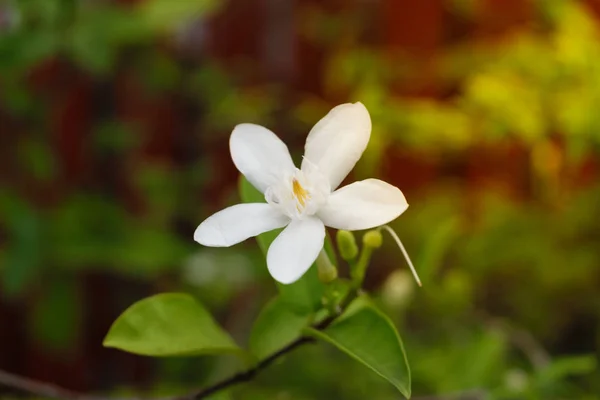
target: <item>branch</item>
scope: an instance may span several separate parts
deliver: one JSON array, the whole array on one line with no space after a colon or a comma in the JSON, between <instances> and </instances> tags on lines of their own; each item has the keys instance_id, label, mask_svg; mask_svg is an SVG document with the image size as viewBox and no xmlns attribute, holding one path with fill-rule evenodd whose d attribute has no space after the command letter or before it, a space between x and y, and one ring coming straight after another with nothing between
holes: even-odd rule
<instances>
[{"instance_id":1,"label":"branch","mask_svg":"<svg viewBox=\"0 0 600 400\"><path fill-rule=\"evenodd\" d=\"M0 386L28 393L45 398L62 399L80 399L84 396L76 392L65 389L51 384L38 381L23 377L0 370Z\"/></svg>"},{"instance_id":2,"label":"branch","mask_svg":"<svg viewBox=\"0 0 600 400\"><path fill-rule=\"evenodd\" d=\"M148 400L143 398L114 399L109 397L95 396L73 391L51 384L23 377L0 370L0 388L3 387L32 395L38 397L62 400ZM152 400L197 400L204 399L215 393L238 384L252 380L258 373L286 354L303 345L314 341L314 338L307 336L302 336L275 353L261 361L253 367L245 371L236 374L203 389L181 396L166 397L161 399L149 399ZM334 317L330 317L315 326L315 329L323 330L333 322Z\"/></svg>"},{"instance_id":3,"label":"branch","mask_svg":"<svg viewBox=\"0 0 600 400\"><path fill-rule=\"evenodd\" d=\"M307 343L314 341L314 338L303 336L288 345L272 355L263 360L254 367L246 371L237 374L229 378L223 380L211 386L186 396L184 396L173 400L198 400L203 399L219 391L244 382L252 380L259 372L267 367L280 357Z\"/></svg>"}]
</instances>

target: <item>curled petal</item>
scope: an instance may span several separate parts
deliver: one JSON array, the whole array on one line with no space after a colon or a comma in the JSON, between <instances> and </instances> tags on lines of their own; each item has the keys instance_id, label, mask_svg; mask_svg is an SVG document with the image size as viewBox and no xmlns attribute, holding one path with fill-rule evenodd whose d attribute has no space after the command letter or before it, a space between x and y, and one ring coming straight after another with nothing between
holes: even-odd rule
<instances>
[{"instance_id":1,"label":"curled petal","mask_svg":"<svg viewBox=\"0 0 600 400\"><path fill-rule=\"evenodd\" d=\"M346 230L360 230L373 228L390 222L403 213L408 207L405 197L399 189L383 181L375 179L368 179L345 186L331 194L326 205L319 210L318 215L326 226Z\"/></svg>"},{"instance_id":2,"label":"curled petal","mask_svg":"<svg viewBox=\"0 0 600 400\"><path fill-rule=\"evenodd\" d=\"M273 132L259 125L245 123L236 126L233 131L230 137L230 151L232 159L236 167L248 180L254 186L263 193L270 186L277 181L283 171L294 171L295 167L287 147Z\"/></svg>"},{"instance_id":3,"label":"curled petal","mask_svg":"<svg viewBox=\"0 0 600 400\"><path fill-rule=\"evenodd\" d=\"M329 178L331 189L335 190L352 169L363 153L369 141L371 130L371 121L368 111L362 103L358 102L353 104L343 104L334 108L312 128L306 140L304 160L301 167L304 171L308 162L315 164L324 175Z\"/></svg>"},{"instance_id":4,"label":"curled petal","mask_svg":"<svg viewBox=\"0 0 600 400\"><path fill-rule=\"evenodd\" d=\"M194 240L202 245L214 247L228 247L265 232L284 227L289 223L289 218L283 215L270 205L261 203L251 203L247 204L240 204L229 207L214 214L201 223L196 230L194 234Z\"/></svg>"},{"instance_id":5,"label":"curled petal","mask_svg":"<svg viewBox=\"0 0 600 400\"><path fill-rule=\"evenodd\" d=\"M267 263L268 269L273 278L279 282L285 284L289 284L294 282L300 278L310 267L316 259L324 244L325 230L323 223L318 218L312 217L301 220L293 220L281 233L273 242L269 248L267 255Z\"/></svg>"}]
</instances>

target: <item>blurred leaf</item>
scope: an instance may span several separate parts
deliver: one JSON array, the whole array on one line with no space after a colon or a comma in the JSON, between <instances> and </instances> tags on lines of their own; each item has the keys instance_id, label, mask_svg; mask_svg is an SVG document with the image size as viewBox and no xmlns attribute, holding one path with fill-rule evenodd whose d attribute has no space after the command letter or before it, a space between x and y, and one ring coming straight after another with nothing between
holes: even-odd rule
<instances>
[{"instance_id":1,"label":"blurred leaf","mask_svg":"<svg viewBox=\"0 0 600 400\"><path fill-rule=\"evenodd\" d=\"M141 165L135 176L135 182L146 202L147 213L150 214L148 218L160 223L168 224L169 219L176 211L178 204L179 193L181 189L180 182L178 175L174 169L154 162Z\"/></svg>"},{"instance_id":2,"label":"blurred leaf","mask_svg":"<svg viewBox=\"0 0 600 400\"><path fill-rule=\"evenodd\" d=\"M46 182L53 178L55 176L57 169L56 161L50 147L41 140L29 139L21 142L19 148L19 156L23 165L23 167L31 173L35 179Z\"/></svg>"},{"instance_id":3,"label":"blurred leaf","mask_svg":"<svg viewBox=\"0 0 600 400\"><path fill-rule=\"evenodd\" d=\"M93 136L93 143L96 149L103 151L108 151L120 153L131 150L139 145L141 141L140 134L130 126L121 121L107 120L94 127Z\"/></svg>"},{"instance_id":4,"label":"blurred leaf","mask_svg":"<svg viewBox=\"0 0 600 400\"><path fill-rule=\"evenodd\" d=\"M308 333L335 346L372 370L393 384L405 397L410 398L411 392L411 377L407 359L402 342L392 322L366 298L358 298L350 305L345 313L329 327L322 331L311 328L305 328Z\"/></svg>"},{"instance_id":5,"label":"blurred leaf","mask_svg":"<svg viewBox=\"0 0 600 400\"><path fill-rule=\"evenodd\" d=\"M572 376L588 374L592 372L596 369L598 364L596 358L592 355L580 356L564 357L553 360L549 366L539 373L539 380L550 382L560 380L569 376Z\"/></svg>"},{"instance_id":6,"label":"blurred leaf","mask_svg":"<svg viewBox=\"0 0 600 400\"><path fill-rule=\"evenodd\" d=\"M31 92L23 83L19 73L2 73L2 66L0 60L0 83L2 81L3 89L0 93L0 102L7 111L16 115L17 116L23 116L27 115L27 118L32 121L36 121L39 113L36 107L35 98ZM0 54L2 53L2 49L0 47Z\"/></svg>"},{"instance_id":7,"label":"blurred leaf","mask_svg":"<svg viewBox=\"0 0 600 400\"><path fill-rule=\"evenodd\" d=\"M30 317L30 333L48 349L60 351L62 356L74 347L80 331L82 304L76 281L65 277L58 279L53 279L45 282L41 289L41 296L37 298Z\"/></svg>"},{"instance_id":8,"label":"blurred leaf","mask_svg":"<svg viewBox=\"0 0 600 400\"><path fill-rule=\"evenodd\" d=\"M112 252L104 257L106 262L123 273L130 274L141 275L147 277L156 276L157 273L179 266L185 256L191 248L191 243L186 243L169 230L164 230L143 226L135 227L126 230L127 235L124 243L113 243L114 248Z\"/></svg>"},{"instance_id":9,"label":"blurred leaf","mask_svg":"<svg viewBox=\"0 0 600 400\"><path fill-rule=\"evenodd\" d=\"M21 199L8 193L0 193L0 221L5 227L9 236L6 249L3 255L3 266L0 270L2 274L2 292L10 297L19 294L34 277L42 265L42 228L40 217L32 207Z\"/></svg>"},{"instance_id":10,"label":"blurred leaf","mask_svg":"<svg viewBox=\"0 0 600 400\"><path fill-rule=\"evenodd\" d=\"M439 221L437 226L426 239L420 254L420 258L416 264L419 265L419 273L423 282L430 282L442 266L444 257L459 233L459 219L455 216L450 216L446 221Z\"/></svg>"},{"instance_id":11,"label":"blurred leaf","mask_svg":"<svg viewBox=\"0 0 600 400\"><path fill-rule=\"evenodd\" d=\"M54 264L62 268L82 267L88 264L94 265L103 264L114 260L116 249L121 249L128 236L130 219L125 211L116 203L105 197L79 194L65 200L50 216L48 225L50 239L53 244L49 249Z\"/></svg>"},{"instance_id":12,"label":"blurred leaf","mask_svg":"<svg viewBox=\"0 0 600 400\"><path fill-rule=\"evenodd\" d=\"M0 72L9 71L25 71L32 67L37 63L49 57L55 53L59 47L59 42L57 36L54 32L35 31L31 32L17 32L5 35L0 33L0 54L3 54L0 58Z\"/></svg>"},{"instance_id":13,"label":"blurred leaf","mask_svg":"<svg viewBox=\"0 0 600 400\"><path fill-rule=\"evenodd\" d=\"M255 356L262 359L274 353L301 336L302 329L307 326L309 322L309 318L292 312L286 304L279 298L274 298L265 306L257 318L252 329L250 337L250 349Z\"/></svg>"},{"instance_id":14,"label":"blurred leaf","mask_svg":"<svg viewBox=\"0 0 600 400\"><path fill-rule=\"evenodd\" d=\"M232 353L245 357L244 351L238 347L228 333L218 326L207 310L191 296L178 293L167 293L155 295L139 301L128 308L113 324L104 340L103 345L136 354L151 356L175 356Z\"/></svg>"},{"instance_id":15,"label":"blurred leaf","mask_svg":"<svg viewBox=\"0 0 600 400\"><path fill-rule=\"evenodd\" d=\"M120 48L125 45L132 44L141 44L152 38L153 33L146 25L144 21L136 16L130 9L102 3L87 3L80 8L77 18L74 22L70 33L65 40L65 46L72 58L83 67L96 74L110 74L115 64Z\"/></svg>"},{"instance_id":16,"label":"blurred leaf","mask_svg":"<svg viewBox=\"0 0 600 400\"><path fill-rule=\"evenodd\" d=\"M166 54L157 52L141 58L136 66L137 72L143 80L146 87L159 94L164 91L176 89L176 85L180 82L182 75L179 64L176 63L176 60Z\"/></svg>"},{"instance_id":17,"label":"blurred leaf","mask_svg":"<svg viewBox=\"0 0 600 400\"><path fill-rule=\"evenodd\" d=\"M316 266L313 264L300 280L288 285L277 283L277 285L281 296L281 300L297 313L304 314L308 314L320 308L325 286L318 280L318 272ZM257 202L264 202L264 195L251 185L244 176L240 176L239 187L240 196L244 202L248 203ZM281 230L275 230L273 231L264 233L258 236L257 240L262 251L266 255L269 246L277 236ZM333 249L330 238L327 236L325 249ZM335 260L335 256L330 256L331 260Z\"/></svg>"},{"instance_id":18,"label":"blurred leaf","mask_svg":"<svg viewBox=\"0 0 600 400\"><path fill-rule=\"evenodd\" d=\"M58 23L61 22L63 15L68 7L66 7L69 1L57 0L31 0L27 1L17 1L15 2L25 23L47 27L52 27L56 28Z\"/></svg>"},{"instance_id":19,"label":"blurred leaf","mask_svg":"<svg viewBox=\"0 0 600 400\"><path fill-rule=\"evenodd\" d=\"M207 64L190 76L189 83L184 89L191 97L198 98L206 107L205 114L207 126L219 132L229 131L232 127L240 121L244 121L268 125L273 113L278 108L277 93L273 87L251 87L241 91L237 87L235 79L224 72L222 68L215 64Z\"/></svg>"},{"instance_id":20,"label":"blurred leaf","mask_svg":"<svg viewBox=\"0 0 600 400\"><path fill-rule=\"evenodd\" d=\"M136 17L141 19L150 27L155 30L164 30L173 29L194 19L205 16L208 12L213 11L220 2L217 0L181 0L177 1L167 0L149 0L141 3L137 11Z\"/></svg>"},{"instance_id":21,"label":"blurred leaf","mask_svg":"<svg viewBox=\"0 0 600 400\"><path fill-rule=\"evenodd\" d=\"M455 372L453 385L455 390L477 386L482 382L489 382L492 378L496 377L501 370L502 366L501 362L504 356L506 349L506 339L503 334L492 330L483 334L480 338L474 338L467 352L456 356L463 358L460 362L461 368Z\"/></svg>"},{"instance_id":22,"label":"blurred leaf","mask_svg":"<svg viewBox=\"0 0 600 400\"><path fill-rule=\"evenodd\" d=\"M50 236L53 246L49 248L50 256L54 265L64 269L105 267L122 274L151 279L159 273L180 266L193 245L178 236L170 228L157 224L153 225L146 221L142 223L126 212L120 204L102 196L78 195L67 200L51 214L49 226Z\"/></svg>"}]
</instances>

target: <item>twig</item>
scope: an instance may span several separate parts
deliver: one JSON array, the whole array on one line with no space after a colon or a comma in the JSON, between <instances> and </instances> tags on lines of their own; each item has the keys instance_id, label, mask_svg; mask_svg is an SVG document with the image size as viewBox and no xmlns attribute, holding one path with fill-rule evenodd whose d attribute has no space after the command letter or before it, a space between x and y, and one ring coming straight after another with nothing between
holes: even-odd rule
<instances>
[{"instance_id":1,"label":"twig","mask_svg":"<svg viewBox=\"0 0 600 400\"><path fill-rule=\"evenodd\" d=\"M76 392L65 389L52 384L42 382L23 377L0 370L0 385L7 388L16 389L20 391L25 392L46 398L61 399L80 399L84 396Z\"/></svg>"},{"instance_id":2,"label":"twig","mask_svg":"<svg viewBox=\"0 0 600 400\"><path fill-rule=\"evenodd\" d=\"M135 398L119 399L107 397L90 395L73 391L51 384L23 377L0 370L0 388L4 387L39 397L62 400L199 400L204 399L217 392L241 383L249 381L255 377L258 373L269 366L275 361L286 354L303 345L314 341L314 338L307 336L302 336L278 351L264 359L248 370L241 372L207 387L182 396L175 396L162 398L148 399L140 397ZM322 330L331 324L335 318L329 317L313 328Z\"/></svg>"},{"instance_id":3,"label":"twig","mask_svg":"<svg viewBox=\"0 0 600 400\"><path fill-rule=\"evenodd\" d=\"M176 400L198 400L206 398L210 395L229 387L252 380L260 371L266 368L276 360L282 356L290 352L304 344L314 341L314 338L303 336L282 349L281 350L266 358L254 367L246 371L237 374L229 378L223 380L211 386L192 394L175 399Z\"/></svg>"}]
</instances>

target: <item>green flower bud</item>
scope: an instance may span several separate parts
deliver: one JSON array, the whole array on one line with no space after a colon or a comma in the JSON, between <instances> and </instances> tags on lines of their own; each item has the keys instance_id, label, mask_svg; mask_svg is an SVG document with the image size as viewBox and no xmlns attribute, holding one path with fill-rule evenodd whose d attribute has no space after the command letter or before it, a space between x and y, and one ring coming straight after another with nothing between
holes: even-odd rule
<instances>
[{"instance_id":1,"label":"green flower bud","mask_svg":"<svg viewBox=\"0 0 600 400\"><path fill-rule=\"evenodd\" d=\"M324 250L321 250L317 258L316 262L318 270L318 276L320 281L324 283L329 283L335 280L338 276L338 272L336 267L331 262L328 256Z\"/></svg>"},{"instance_id":2,"label":"green flower bud","mask_svg":"<svg viewBox=\"0 0 600 400\"><path fill-rule=\"evenodd\" d=\"M375 249L381 247L382 243L382 235L379 230L373 230L366 232L363 237L363 243L364 245Z\"/></svg>"},{"instance_id":3,"label":"green flower bud","mask_svg":"<svg viewBox=\"0 0 600 400\"><path fill-rule=\"evenodd\" d=\"M340 255L345 261L352 261L357 257L358 253L358 247L354 236L351 232L343 230L338 230L336 237L337 244Z\"/></svg>"}]
</instances>

